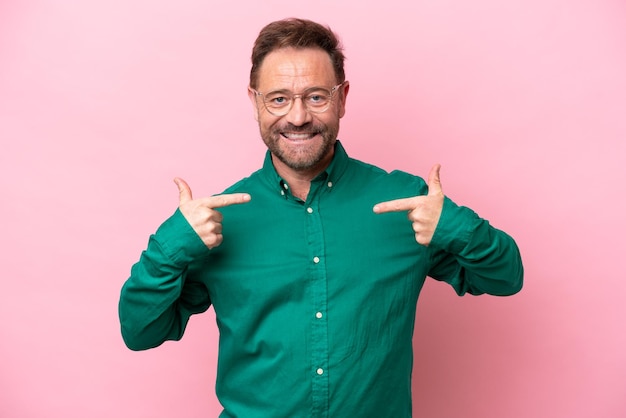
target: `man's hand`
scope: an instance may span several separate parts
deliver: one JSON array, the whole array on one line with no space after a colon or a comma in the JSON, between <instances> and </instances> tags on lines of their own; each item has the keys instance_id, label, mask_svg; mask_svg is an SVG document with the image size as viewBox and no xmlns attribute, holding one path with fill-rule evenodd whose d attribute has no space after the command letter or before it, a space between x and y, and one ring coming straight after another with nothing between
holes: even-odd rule
<instances>
[{"instance_id":1,"label":"man's hand","mask_svg":"<svg viewBox=\"0 0 626 418\"><path fill-rule=\"evenodd\" d=\"M222 225L223 215L215 209L232 205L245 203L251 200L250 195L245 193L225 194L197 199L193 199L191 190L188 184L182 178L175 178L174 181L178 187L179 191L179 209L194 230L209 249L215 248L221 244L223 239L222 232Z\"/></svg>"},{"instance_id":2,"label":"man's hand","mask_svg":"<svg viewBox=\"0 0 626 418\"><path fill-rule=\"evenodd\" d=\"M437 163L430 171L428 179L428 194L426 195L394 200L380 203L374 206L373 211L377 214L391 212L408 211L408 217L412 224L416 240L420 244L426 246L430 244L436 228L443 208L444 196L441 185L439 174L441 166Z\"/></svg>"}]
</instances>

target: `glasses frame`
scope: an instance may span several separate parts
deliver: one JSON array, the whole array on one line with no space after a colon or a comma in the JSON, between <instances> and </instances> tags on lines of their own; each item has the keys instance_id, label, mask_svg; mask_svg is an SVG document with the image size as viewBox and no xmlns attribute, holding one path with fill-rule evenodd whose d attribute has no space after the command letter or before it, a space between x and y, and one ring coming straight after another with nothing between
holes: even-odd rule
<instances>
[{"instance_id":1,"label":"glasses frame","mask_svg":"<svg viewBox=\"0 0 626 418\"><path fill-rule=\"evenodd\" d=\"M314 109L309 107L303 99L307 92L296 94L289 93L284 95L290 98L289 105L285 107L285 109L277 113L269 108L265 99L266 96L273 93L279 92L282 90L276 90L266 93L262 93L250 87L249 88L255 95L257 97L261 96L261 99L265 108L271 115L279 117L284 116L290 112L296 99L300 98L304 107L307 112L319 114L326 112L331 106L334 100L334 95L336 91L346 83L346 80L330 88L330 94L328 104L322 109ZM327 89L323 87L312 87L306 90L308 91L318 89Z\"/></svg>"}]
</instances>

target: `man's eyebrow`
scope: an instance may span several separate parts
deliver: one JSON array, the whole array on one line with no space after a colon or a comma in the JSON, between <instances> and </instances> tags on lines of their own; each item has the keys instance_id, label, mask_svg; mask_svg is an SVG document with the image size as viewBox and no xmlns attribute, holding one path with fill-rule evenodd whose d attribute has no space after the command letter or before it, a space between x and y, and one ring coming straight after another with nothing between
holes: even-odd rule
<instances>
[{"instance_id":1,"label":"man's eyebrow","mask_svg":"<svg viewBox=\"0 0 626 418\"><path fill-rule=\"evenodd\" d=\"M287 89L283 89L271 90L266 93L261 93L265 95L277 93L300 94L305 93L312 91L321 90L327 91L330 90L325 87L319 86L315 86L307 88L300 93L293 93L291 90Z\"/></svg>"},{"instance_id":2,"label":"man's eyebrow","mask_svg":"<svg viewBox=\"0 0 626 418\"><path fill-rule=\"evenodd\" d=\"M280 93L293 93L290 90L286 89L277 89L275 90L271 90L263 94Z\"/></svg>"}]
</instances>

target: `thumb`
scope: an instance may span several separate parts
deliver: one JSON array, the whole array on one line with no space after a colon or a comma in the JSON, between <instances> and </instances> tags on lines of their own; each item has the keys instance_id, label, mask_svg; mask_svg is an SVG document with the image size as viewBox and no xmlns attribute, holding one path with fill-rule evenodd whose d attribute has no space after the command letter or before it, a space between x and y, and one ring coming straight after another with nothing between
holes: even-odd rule
<instances>
[{"instance_id":1,"label":"thumb","mask_svg":"<svg viewBox=\"0 0 626 418\"><path fill-rule=\"evenodd\" d=\"M178 188L179 192L179 204L183 205L182 204L192 200L192 193L190 188L188 184L181 178L175 177L174 181Z\"/></svg>"},{"instance_id":2,"label":"thumb","mask_svg":"<svg viewBox=\"0 0 626 418\"><path fill-rule=\"evenodd\" d=\"M431 169L429 174L428 181L428 195L435 195L443 193L440 178L440 174L441 164L435 164Z\"/></svg>"}]
</instances>

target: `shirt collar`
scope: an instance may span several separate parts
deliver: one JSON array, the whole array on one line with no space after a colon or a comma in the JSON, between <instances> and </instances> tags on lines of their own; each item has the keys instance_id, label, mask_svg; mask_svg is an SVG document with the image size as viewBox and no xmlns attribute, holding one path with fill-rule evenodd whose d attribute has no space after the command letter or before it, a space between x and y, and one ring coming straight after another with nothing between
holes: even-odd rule
<instances>
[{"instance_id":1,"label":"shirt collar","mask_svg":"<svg viewBox=\"0 0 626 418\"><path fill-rule=\"evenodd\" d=\"M335 143L335 149L333 159L326 169L315 178L318 179L324 179L332 184L336 184L344 173L348 165L349 158L344 148L338 139ZM266 153L262 169L263 177L265 177L273 187L277 187L282 191L286 182L280 177L273 166L271 154L268 149Z\"/></svg>"}]
</instances>

